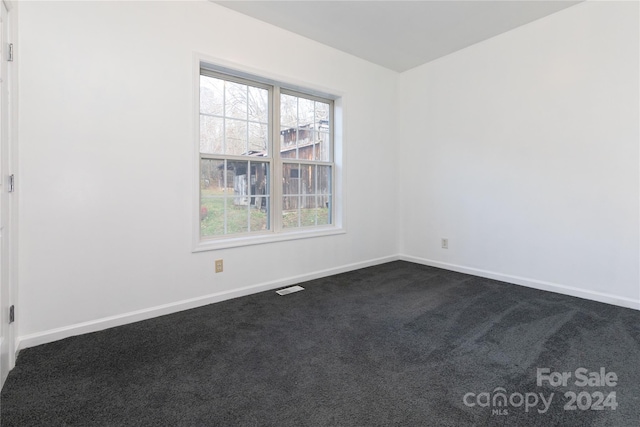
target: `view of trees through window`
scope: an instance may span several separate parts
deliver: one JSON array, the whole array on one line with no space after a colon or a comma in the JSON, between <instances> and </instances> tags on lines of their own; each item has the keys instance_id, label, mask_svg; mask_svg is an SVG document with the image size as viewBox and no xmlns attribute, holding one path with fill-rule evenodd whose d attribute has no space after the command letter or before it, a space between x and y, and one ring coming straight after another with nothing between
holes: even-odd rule
<instances>
[{"instance_id":1,"label":"view of trees through window","mask_svg":"<svg viewBox=\"0 0 640 427\"><path fill-rule=\"evenodd\" d=\"M200 236L205 237L266 231L276 228L291 229L332 224L332 190L333 162L331 127L332 101L283 90L278 99L279 110L271 113L272 95L274 91L269 86L210 73L202 73L200 77ZM279 202L274 206L272 200L274 193L271 185L278 185L277 194ZM271 141L273 127L279 130L279 141Z\"/></svg>"}]
</instances>

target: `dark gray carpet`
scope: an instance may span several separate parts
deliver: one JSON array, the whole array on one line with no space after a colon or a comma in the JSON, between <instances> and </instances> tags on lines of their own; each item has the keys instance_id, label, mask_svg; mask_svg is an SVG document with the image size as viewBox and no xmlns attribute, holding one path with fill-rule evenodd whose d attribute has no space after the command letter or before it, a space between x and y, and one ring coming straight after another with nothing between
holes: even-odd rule
<instances>
[{"instance_id":1,"label":"dark gray carpet","mask_svg":"<svg viewBox=\"0 0 640 427\"><path fill-rule=\"evenodd\" d=\"M1 393L2 426L389 426L598 426L635 427L640 425L640 312L404 262L395 262L304 283L305 291L281 297L271 291L23 350ZM508 404L494 409L507 411L509 415L492 415L492 407L466 406L462 401L466 393L492 392L498 387L504 388L507 394L554 393L547 413ZM573 374L566 387L536 386L537 367L570 372L582 367L595 372L602 367L617 374L617 386L577 387ZM599 393L616 392L617 408L591 409L588 400L598 401ZM564 410L565 391L583 392L582 409Z\"/></svg>"}]
</instances>

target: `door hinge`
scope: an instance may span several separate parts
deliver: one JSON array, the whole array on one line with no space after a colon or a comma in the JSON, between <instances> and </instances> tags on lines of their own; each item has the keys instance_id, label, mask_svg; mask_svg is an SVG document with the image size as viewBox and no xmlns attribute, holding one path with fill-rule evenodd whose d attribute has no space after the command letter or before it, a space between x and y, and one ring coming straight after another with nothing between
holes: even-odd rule
<instances>
[{"instance_id":1,"label":"door hinge","mask_svg":"<svg viewBox=\"0 0 640 427\"><path fill-rule=\"evenodd\" d=\"M13 323L15 320L15 306L13 305L11 305L9 309L9 323Z\"/></svg>"},{"instance_id":2,"label":"door hinge","mask_svg":"<svg viewBox=\"0 0 640 427\"><path fill-rule=\"evenodd\" d=\"M8 54L7 61L12 62L14 59L14 47L13 43L9 43L8 46Z\"/></svg>"},{"instance_id":3,"label":"door hinge","mask_svg":"<svg viewBox=\"0 0 640 427\"><path fill-rule=\"evenodd\" d=\"M15 178L14 174L10 174L8 178L8 191L9 193L14 192L15 186Z\"/></svg>"}]
</instances>

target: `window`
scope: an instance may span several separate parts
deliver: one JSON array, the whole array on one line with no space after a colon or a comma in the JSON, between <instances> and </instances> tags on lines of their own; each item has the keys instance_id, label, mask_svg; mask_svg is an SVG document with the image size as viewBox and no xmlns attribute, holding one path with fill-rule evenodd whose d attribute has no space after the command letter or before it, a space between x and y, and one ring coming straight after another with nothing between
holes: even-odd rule
<instances>
[{"instance_id":1,"label":"window","mask_svg":"<svg viewBox=\"0 0 640 427\"><path fill-rule=\"evenodd\" d=\"M211 70L202 67L199 78L199 242L210 242L255 236L292 234L298 232L318 231L334 228L334 181L336 170L334 160L334 102L331 98L289 89L279 85Z\"/></svg>"},{"instance_id":2,"label":"window","mask_svg":"<svg viewBox=\"0 0 640 427\"><path fill-rule=\"evenodd\" d=\"M280 144L279 151L282 167L282 228L288 228L327 225L332 223L331 207L332 203L332 150L330 126L332 111L332 104L330 100L307 97L283 90L280 95Z\"/></svg>"}]
</instances>

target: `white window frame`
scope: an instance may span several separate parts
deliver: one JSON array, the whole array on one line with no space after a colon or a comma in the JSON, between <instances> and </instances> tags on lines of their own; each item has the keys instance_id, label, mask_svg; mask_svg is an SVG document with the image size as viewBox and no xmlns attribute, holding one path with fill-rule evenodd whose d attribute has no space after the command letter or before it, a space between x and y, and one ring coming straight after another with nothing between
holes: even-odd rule
<instances>
[{"instance_id":1,"label":"white window frame","mask_svg":"<svg viewBox=\"0 0 640 427\"><path fill-rule=\"evenodd\" d=\"M344 94L323 88L318 88L306 83L287 80L246 69L242 66L208 58L195 54L194 59L194 84L193 99L195 121L194 126L194 170L193 247L193 252L213 250L291 240L335 235L347 233L344 218L345 206L344 189L343 152ZM213 73L229 76L229 80L270 86L272 99L270 109L269 122L271 137L269 149L269 158L252 158L247 156L241 160L267 161L271 164L270 177L270 230L202 238L200 234L200 164L201 159L200 146L200 81L201 69L205 69ZM317 100L332 100L332 120L330 121L332 162L311 162L303 160L284 159L292 163L331 164L332 168L331 213L332 224L320 226L289 228L282 228L282 186L281 182L283 161L280 157L280 123L275 123L274 111L280 111L280 88L286 93Z\"/></svg>"}]
</instances>

